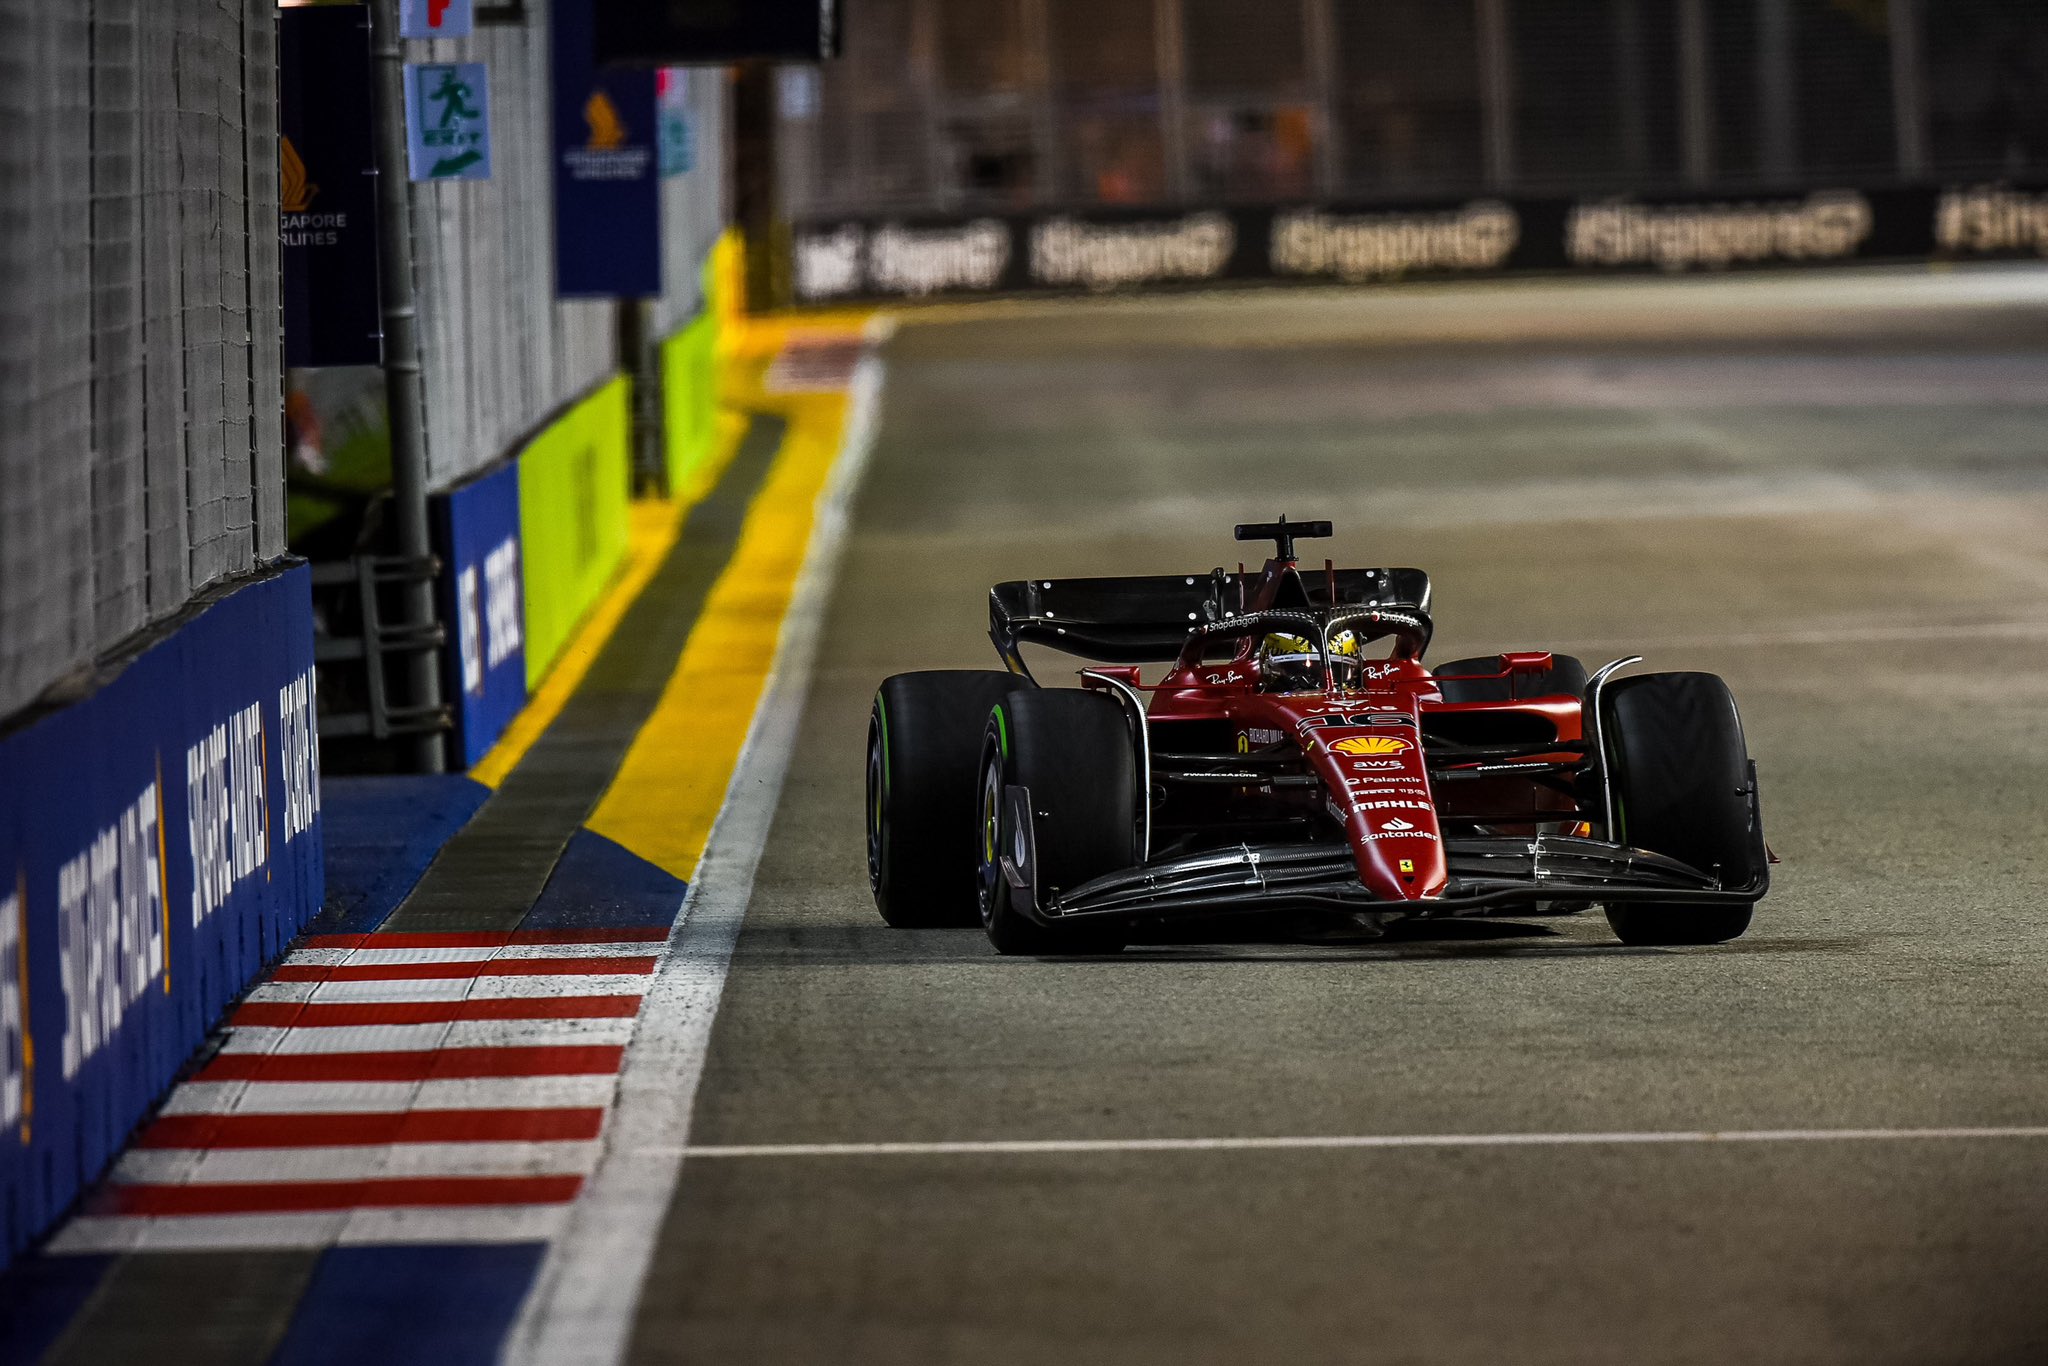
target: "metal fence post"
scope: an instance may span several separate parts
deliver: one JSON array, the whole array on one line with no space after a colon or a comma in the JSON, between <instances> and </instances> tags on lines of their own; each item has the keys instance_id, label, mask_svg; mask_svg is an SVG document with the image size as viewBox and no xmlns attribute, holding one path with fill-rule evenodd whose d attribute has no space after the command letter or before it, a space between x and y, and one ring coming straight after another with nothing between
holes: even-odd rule
<instances>
[{"instance_id":1,"label":"metal fence post","mask_svg":"<svg viewBox=\"0 0 2048 1366\"><path fill-rule=\"evenodd\" d=\"M1920 45L1920 6L1916 0L1889 0L1888 17L1897 170L1902 179L1923 179L1928 173L1926 91Z\"/></svg>"},{"instance_id":2,"label":"metal fence post","mask_svg":"<svg viewBox=\"0 0 2048 1366\"><path fill-rule=\"evenodd\" d=\"M1515 178L1515 96L1511 38L1506 0L1476 0L1477 35L1483 118L1483 151L1485 179L1489 188L1501 191L1510 188Z\"/></svg>"},{"instance_id":3,"label":"metal fence post","mask_svg":"<svg viewBox=\"0 0 2048 1366\"><path fill-rule=\"evenodd\" d=\"M1304 7L1308 61L1317 103L1318 122L1315 159L1318 194L1327 199L1339 196L1343 177L1343 127L1338 96L1339 89L1337 39L1332 0L1306 0Z\"/></svg>"},{"instance_id":4,"label":"metal fence post","mask_svg":"<svg viewBox=\"0 0 2048 1366\"><path fill-rule=\"evenodd\" d=\"M1155 40L1165 188L1169 201L1185 204L1192 192L1189 161L1185 69L1185 49L1182 0L1154 0Z\"/></svg>"},{"instance_id":5,"label":"metal fence post","mask_svg":"<svg viewBox=\"0 0 2048 1366\"><path fill-rule=\"evenodd\" d=\"M432 554L426 507L427 480L421 361L418 336L403 86L403 57L398 24L398 0L370 0L375 77L375 106L383 363L392 449L393 489L400 556L424 558ZM441 703L438 651L415 651L407 657L408 704L433 709ZM407 624L429 625L436 620L433 582L421 580L402 586ZM442 736L432 730L416 739L414 763L421 772L438 773L444 768Z\"/></svg>"},{"instance_id":6,"label":"metal fence post","mask_svg":"<svg viewBox=\"0 0 2048 1366\"><path fill-rule=\"evenodd\" d=\"M1789 0L1757 0L1757 75L1760 109L1762 170L1766 178L1781 184L1790 184L1798 173L1795 85Z\"/></svg>"},{"instance_id":7,"label":"metal fence post","mask_svg":"<svg viewBox=\"0 0 2048 1366\"><path fill-rule=\"evenodd\" d=\"M1686 183L1696 186L1707 184L1713 177L1714 149L1711 65L1704 0L1679 0L1678 27L1681 160Z\"/></svg>"}]
</instances>

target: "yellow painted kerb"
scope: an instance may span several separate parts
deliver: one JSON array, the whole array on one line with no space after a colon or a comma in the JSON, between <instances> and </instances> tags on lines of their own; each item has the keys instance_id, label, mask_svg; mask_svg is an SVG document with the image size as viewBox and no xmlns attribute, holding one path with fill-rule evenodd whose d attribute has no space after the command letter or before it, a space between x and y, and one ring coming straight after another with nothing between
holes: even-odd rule
<instances>
[{"instance_id":1,"label":"yellow painted kerb","mask_svg":"<svg viewBox=\"0 0 2048 1366\"><path fill-rule=\"evenodd\" d=\"M587 824L592 830L682 879L694 876L764 688L807 549L820 497L839 454L849 402L843 393L792 396L783 408L788 421L783 444L745 521L732 558L715 582L663 694Z\"/></svg>"}]
</instances>

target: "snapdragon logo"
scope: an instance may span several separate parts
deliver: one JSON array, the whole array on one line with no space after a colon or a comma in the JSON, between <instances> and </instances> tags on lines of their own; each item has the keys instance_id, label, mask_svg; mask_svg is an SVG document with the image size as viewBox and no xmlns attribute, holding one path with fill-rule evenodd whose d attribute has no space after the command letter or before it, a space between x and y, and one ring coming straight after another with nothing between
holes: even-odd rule
<instances>
[{"instance_id":1,"label":"snapdragon logo","mask_svg":"<svg viewBox=\"0 0 2048 1366\"><path fill-rule=\"evenodd\" d=\"M1446 212L1398 212L1338 214L1312 209L1281 213L1274 219L1268 255L1275 274L1300 276L1331 276L1353 283L1425 270L1494 270L1503 267L1520 238L1520 218L1508 204L1483 199Z\"/></svg>"},{"instance_id":2,"label":"snapdragon logo","mask_svg":"<svg viewBox=\"0 0 2048 1366\"><path fill-rule=\"evenodd\" d=\"M1745 261L1835 259L1852 256L1871 232L1873 219L1868 200L1855 190L1817 191L1804 199L1655 206L1618 202L1575 206L1567 224L1567 253L1573 264L1605 266L1651 263L1668 270L1724 266Z\"/></svg>"},{"instance_id":3,"label":"snapdragon logo","mask_svg":"<svg viewBox=\"0 0 2048 1366\"><path fill-rule=\"evenodd\" d=\"M189 844L194 873L191 913L195 928L224 904L236 885L265 866L268 852L263 734L260 704L254 702L217 725L186 752Z\"/></svg>"},{"instance_id":4,"label":"snapdragon logo","mask_svg":"<svg viewBox=\"0 0 2048 1366\"><path fill-rule=\"evenodd\" d=\"M287 843L308 831L321 808L317 734L315 720L317 685L315 672L310 668L283 687L279 693L280 731L280 761L284 791L284 830Z\"/></svg>"},{"instance_id":5,"label":"snapdragon logo","mask_svg":"<svg viewBox=\"0 0 2048 1366\"><path fill-rule=\"evenodd\" d=\"M794 244L793 261L796 295L805 300L828 299L857 293L862 286L865 232L859 225L847 224L829 232L799 234Z\"/></svg>"},{"instance_id":6,"label":"snapdragon logo","mask_svg":"<svg viewBox=\"0 0 2048 1366\"><path fill-rule=\"evenodd\" d=\"M153 780L125 807L115 821L96 832L88 843L60 866L58 873L58 967L66 1011L61 1070L67 1080L106 1045L148 985L166 970L166 909L159 785ZM16 944L20 933L17 911Z\"/></svg>"}]
</instances>

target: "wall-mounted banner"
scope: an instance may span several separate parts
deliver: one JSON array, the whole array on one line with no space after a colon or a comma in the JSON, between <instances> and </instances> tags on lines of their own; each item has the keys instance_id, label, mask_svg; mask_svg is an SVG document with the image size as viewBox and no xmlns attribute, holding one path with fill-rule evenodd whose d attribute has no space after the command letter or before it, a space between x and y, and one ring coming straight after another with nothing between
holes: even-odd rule
<instances>
[{"instance_id":1,"label":"wall-mounted banner","mask_svg":"<svg viewBox=\"0 0 2048 1366\"><path fill-rule=\"evenodd\" d=\"M836 0L673 0L661 4L644 0L596 0L594 57L597 61L654 65L721 65L742 60L815 61L837 57L842 49L841 4Z\"/></svg>"},{"instance_id":2,"label":"wall-mounted banner","mask_svg":"<svg viewBox=\"0 0 2048 1366\"><path fill-rule=\"evenodd\" d=\"M1484 197L1417 205L1320 205L1156 211L1080 211L948 219L830 220L799 225L792 234L791 276L799 302L1045 291L1101 292L1238 280L1290 279L1349 283L1522 271L1696 270L2048 252L2048 194L2041 188L1993 184L1937 187L1820 187L1732 198L1701 195L1650 200Z\"/></svg>"},{"instance_id":3,"label":"wall-mounted banner","mask_svg":"<svg viewBox=\"0 0 2048 1366\"><path fill-rule=\"evenodd\" d=\"M469 36L473 30L473 0L401 0L400 29L402 37L413 39L459 38Z\"/></svg>"},{"instance_id":4,"label":"wall-mounted banner","mask_svg":"<svg viewBox=\"0 0 2048 1366\"><path fill-rule=\"evenodd\" d=\"M374 181L373 107L367 10L360 6L287 8L279 11L280 229L286 365L297 367L375 364L381 359Z\"/></svg>"},{"instance_id":5,"label":"wall-mounted banner","mask_svg":"<svg viewBox=\"0 0 2048 1366\"><path fill-rule=\"evenodd\" d=\"M559 297L650 297L662 293L659 134L655 70L598 67L592 55L591 0L555 0L551 7L556 276Z\"/></svg>"},{"instance_id":6,"label":"wall-mounted banner","mask_svg":"<svg viewBox=\"0 0 2048 1366\"><path fill-rule=\"evenodd\" d=\"M228 1006L319 910L324 884L309 570L301 566L228 592L129 663L98 692L0 738L0 1205L5 1221L4 1260L48 1228L115 1155Z\"/></svg>"},{"instance_id":7,"label":"wall-mounted banner","mask_svg":"<svg viewBox=\"0 0 2048 1366\"><path fill-rule=\"evenodd\" d=\"M409 178L414 181L485 180L491 176L487 67L482 63L426 63L405 65L405 79Z\"/></svg>"},{"instance_id":8,"label":"wall-mounted banner","mask_svg":"<svg viewBox=\"0 0 2048 1366\"><path fill-rule=\"evenodd\" d=\"M437 551L447 568L441 582L443 620L455 623L453 649L447 661L446 694L455 700L456 742L462 769L473 767L488 751L527 699L519 493L521 477L515 461L432 499Z\"/></svg>"},{"instance_id":9,"label":"wall-mounted banner","mask_svg":"<svg viewBox=\"0 0 2048 1366\"><path fill-rule=\"evenodd\" d=\"M691 119L690 96L690 72L685 68L662 68L657 73L656 85L659 122L658 141L660 156L660 175L665 178L688 173L695 163L694 127Z\"/></svg>"}]
</instances>

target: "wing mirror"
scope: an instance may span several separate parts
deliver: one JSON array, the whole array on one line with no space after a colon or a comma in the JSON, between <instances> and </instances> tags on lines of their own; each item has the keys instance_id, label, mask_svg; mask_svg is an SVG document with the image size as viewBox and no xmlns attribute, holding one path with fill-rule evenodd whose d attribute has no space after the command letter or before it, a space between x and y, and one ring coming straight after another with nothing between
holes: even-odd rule
<instances>
[{"instance_id":1,"label":"wing mirror","mask_svg":"<svg viewBox=\"0 0 2048 1366\"><path fill-rule=\"evenodd\" d=\"M1547 674L1552 670L1554 662L1553 653L1548 651L1529 651L1525 652L1503 652L1498 657L1500 673L1511 676L1530 676Z\"/></svg>"}]
</instances>

